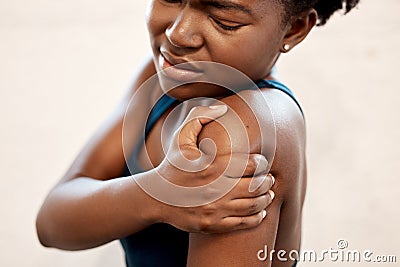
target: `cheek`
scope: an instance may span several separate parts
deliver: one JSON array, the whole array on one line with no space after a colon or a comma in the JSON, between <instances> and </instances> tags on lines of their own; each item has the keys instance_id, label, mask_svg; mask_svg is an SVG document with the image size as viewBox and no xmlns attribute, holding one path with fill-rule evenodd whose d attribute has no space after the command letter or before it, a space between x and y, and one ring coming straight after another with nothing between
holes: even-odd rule
<instances>
[{"instance_id":1,"label":"cheek","mask_svg":"<svg viewBox=\"0 0 400 267\"><path fill-rule=\"evenodd\" d=\"M160 34L164 32L167 27L168 27L171 15L168 15L172 12L165 12L162 7L158 6L161 5L155 1L150 1L150 3L147 9L146 16L146 23L148 31L150 38L153 38Z\"/></svg>"},{"instance_id":2,"label":"cheek","mask_svg":"<svg viewBox=\"0 0 400 267\"><path fill-rule=\"evenodd\" d=\"M223 45L216 46L214 50L218 50L218 53L213 53L216 61L233 67L241 71L254 80L263 78L275 60L277 53L277 47L276 42L270 40L274 39L268 38L260 38L258 34L252 34L240 38L237 40L230 42L218 42Z\"/></svg>"},{"instance_id":3,"label":"cheek","mask_svg":"<svg viewBox=\"0 0 400 267\"><path fill-rule=\"evenodd\" d=\"M148 12L147 14L146 21L147 29L150 36L151 37L153 37L159 33L161 29L161 21L158 20L156 16L154 16L154 12Z\"/></svg>"}]
</instances>

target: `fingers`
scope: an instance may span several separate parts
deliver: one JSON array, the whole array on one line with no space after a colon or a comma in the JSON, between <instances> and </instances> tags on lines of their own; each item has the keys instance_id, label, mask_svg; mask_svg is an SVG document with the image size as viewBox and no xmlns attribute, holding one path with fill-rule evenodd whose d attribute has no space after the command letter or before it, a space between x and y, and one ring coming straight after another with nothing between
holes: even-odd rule
<instances>
[{"instance_id":1,"label":"fingers","mask_svg":"<svg viewBox=\"0 0 400 267\"><path fill-rule=\"evenodd\" d=\"M201 130L203 125L208 123L224 115L227 111L227 105L217 105L215 106L210 106L208 107L204 106L200 106L192 108L185 120L179 134L179 145L188 145L197 146L197 138Z\"/></svg>"},{"instance_id":2,"label":"fingers","mask_svg":"<svg viewBox=\"0 0 400 267\"><path fill-rule=\"evenodd\" d=\"M275 181L275 178L270 174L266 174L268 175L262 175L252 178L241 178L237 185L235 187L230 194L233 200L234 199L249 198L253 198L262 195L266 193L270 190L273 185ZM254 179L257 181L254 183L259 185L255 188L251 188L251 184Z\"/></svg>"},{"instance_id":3,"label":"fingers","mask_svg":"<svg viewBox=\"0 0 400 267\"><path fill-rule=\"evenodd\" d=\"M246 199L234 200L237 202L233 202L236 216L232 216L226 217L222 220L221 225L222 229L227 229L227 231L233 231L251 228L258 226L266 217L267 215L266 207L270 205L274 199L275 195L273 191L269 190L265 195L252 199Z\"/></svg>"},{"instance_id":4,"label":"fingers","mask_svg":"<svg viewBox=\"0 0 400 267\"><path fill-rule=\"evenodd\" d=\"M204 233L221 233L250 228L258 226L267 215L266 209L271 204L275 197L275 193L271 189L274 183L275 179L271 174L263 175L253 178L242 178L240 183L224 198L226 203L221 206L210 204L202 207L202 212L201 212L203 219L201 220L197 231ZM255 191L251 192L248 191L249 184L252 179L262 179L262 183L260 185ZM218 219L214 218L217 214Z\"/></svg>"},{"instance_id":5,"label":"fingers","mask_svg":"<svg viewBox=\"0 0 400 267\"><path fill-rule=\"evenodd\" d=\"M222 162L226 164L230 164L226 170L225 175L228 177L236 178L245 177L250 177L255 176L261 173L266 173L268 166L268 161L263 155L259 154L252 154L234 153L231 155L220 156L221 160L215 163Z\"/></svg>"},{"instance_id":6,"label":"fingers","mask_svg":"<svg viewBox=\"0 0 400 267\"><path fill-rule=\"evenodd\" d=\"M251 194L263 193L260 195L255 197L247 198L243 198L235 199L230 202L230 207L232 216L226 217L222 220L220 228L222 229L226 229L226 231L233 231L251 228L258 226L267 215L266 209L272 202L275 197L275 193L269 189L273 186L275 179L270 173L262 178L264 180L260 186L253 192L248 192ZM240 189L242 190L248 187L248 181L240 186L244 186ZM252 178L247 178L249 181Z\"/></svg>"},{"instance_id":7,"label":"fingers","mask_svg":"<svg viewBox=\"0 0 400 267\"><path fill-rule=\"evenodd\" d=\"M244 216L248 216L256 214L264 210L270 205L276 195L270 190L267 193L260 196L254 198L250 198L236 199L231 201L230 204L230 208L232 212L232 216L234 217L239 216L239 217Z\"/></svg>"},{"instance_id":8,"label":"fingers","mask_svg":"<svg viewBox=\"0 0 400 267\"><path fill-rule=\"evenodd\" d=\"M204 219L194 231L195 232L199 232L207 234L218 233L223 233L230 232L243 229L252 228L258 226L267 215L265 208L259 212L248 216L231 216L223 218L217 224L213 224L211 220Z\"/></svg>"},{"instance_id":9,"label":"fingers","mask_svg":"<svg viewBox=\"0 0 400 267\"><path fill-rule=\"evenodd\" d=\"M224 218L221 224L223 229L227 229L226 233L227 232L245 229L252 228L258 226L263 220L267 215L267 212L263 210L255 214L249 216L237 217L228 217Z\"/></svg>"}]
</instances>

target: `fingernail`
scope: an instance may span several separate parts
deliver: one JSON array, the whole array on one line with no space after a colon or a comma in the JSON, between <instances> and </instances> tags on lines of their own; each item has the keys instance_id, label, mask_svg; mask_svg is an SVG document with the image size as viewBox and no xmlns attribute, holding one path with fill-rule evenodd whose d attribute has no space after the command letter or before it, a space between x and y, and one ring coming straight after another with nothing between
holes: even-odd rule
<instances>
[{"instance_id":1,"label":"fingernail","mask_svg":"<svg viewBox=\"0 0 400 267\"><path fill-rule=\"evenodd\" d=\"M268 176L271 177L272 181L272 185L276 184L275 183L275 179L273 175L269 173L268 172Z\"/></svg>"},{"instance_id":2,"label":"fingernail","mask_svg":"<svg viewBox=\"0 0 400 267\"><path fill-rule=\"evenodd\" d=\"M273 200L275 196L275 193L271 190L269 190L268 193L270 194L271 200Z\"/></svg>"},{"instance_id":3,"label":"fingernail","mask_svg":"<svg viewBox=\"0 0 400 267\"><path fill-rule=\"evenodd\" d=\"M262 219L264 219L265 218L267 214L266 210L263 210L262 213Z\"/></svg>"},{"instance_id":4,"label":"fingernail","mask_svg":"<svg viewBox=\"0 0 400 267\"><path fill-rule=\"evenodd\" d=\"M215 110L222 109L226 108L226 105L212 105L214 106L209 106L209 108Z\"/></svg>"}]
</instances>

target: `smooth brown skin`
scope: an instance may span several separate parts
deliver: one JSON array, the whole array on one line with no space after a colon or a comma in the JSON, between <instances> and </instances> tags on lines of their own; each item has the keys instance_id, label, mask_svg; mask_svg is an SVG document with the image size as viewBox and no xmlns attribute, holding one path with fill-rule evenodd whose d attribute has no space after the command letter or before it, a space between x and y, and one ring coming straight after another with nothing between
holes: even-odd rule
<instances>
[{"instance_id":1,"label":"smooth brown skin","mask_svg":"<svg viewBox=\"0 0 400 267\"><path fill-rule=\"evenodd\" d=\"M277 180L273 188L276 198L267 209L268 214L261 224L261 211L270 201L267 191L272 182L267 178L261 192L257 192L257 196L248 192L249 179L241 179L239 185L226 196L217 202L197 208L177 208L160 203L148 196L129 178L111 179L120 176L124 165L121 142L123 113L129 100L130 92L115 113L85 147L64 177L49 194L38 216L37 225L39 238L44 245L74 250L94 247L138 231L156 222L166 222L191 232L188 260L188 266L270 266L271 262L259 262L256 253L266 245L270 248L290 250L300 248L301 209L304 198L306 182L304 121L295 103L285 94L277 90L264 89L261 94L267 99L273 113L277 129L277 148L271 171ZM315 10L310 10L282 26L281 7L271 1L261 0L235 0L253 12L250 16L239 11L206 5L202 0L177 1L153 0L150 5L148 24L155 64L148 63L137 79L132 91L155 72L160 46L177 56L190 60L202 60L220 62L237 68L254 80L270 77L270 70L279 56L284 44L289 44L291 48L303 40L316 22ZM265 114L265 103L257 92L242 91L241 95L249 102L253 110L248 110L238 96L225 97L227 92L219 88L197 84L192 84L175 89L171 94L181 100L199 96L211 96L218 97L237 113L245 124L251 141L251 152L258 153L266 150L259 145L260 136L272 126ZM217 123L211 122L202 129L199 139L210 138L217 144L219 156L229 153L244 152L240 142L234 139L231 145ZM153 166L163 166L163 153L159 147L160 129L166 113L156 124L147 139L146 144ZM225 218L236 214L250 214L251 220L240 219L232 225L223 224ZM250 227L250 229L220 234L203 234L199 232L220 232ZM233 31L221 29L220 22L240 28ZM274 261L273 266L291 266L291 262ZM254 115L261 123L261 133L254 123ZM231 116L229 112L219 119L229 121ZM140 99L139 104L145 108L148 99ZM215 173L207 175L211 180L219 170L214 167ZM245 202L245 196L254 198L252 202ZM140 175L155 175L151 170ZM175 171L171 167L170 174Z\"/></svg>"}]
</instances>

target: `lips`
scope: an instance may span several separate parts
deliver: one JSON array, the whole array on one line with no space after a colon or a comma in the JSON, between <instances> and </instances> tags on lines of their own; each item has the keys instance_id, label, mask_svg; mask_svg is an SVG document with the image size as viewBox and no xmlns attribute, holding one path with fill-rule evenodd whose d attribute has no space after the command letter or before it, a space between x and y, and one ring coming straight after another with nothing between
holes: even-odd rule
<instances>
[{"instance_id":1,"label":"lips","mask_svg":"<svg viewBox=\"0 0 400 267\"><path fill-rule=\"evenodd\" d=\"M186 59L181 57L176 57L168 51L164 49L160 49L159 62L159 66L162 74L167 77L176 81L185 82L193 82L201 77L204 73L200 67L200 62L192 61Z\"/></svg>"}]
</instances>

